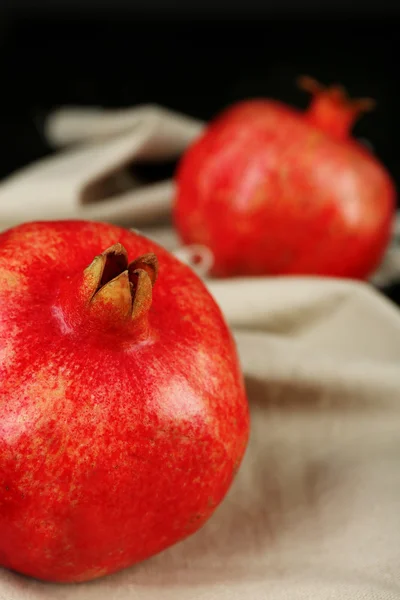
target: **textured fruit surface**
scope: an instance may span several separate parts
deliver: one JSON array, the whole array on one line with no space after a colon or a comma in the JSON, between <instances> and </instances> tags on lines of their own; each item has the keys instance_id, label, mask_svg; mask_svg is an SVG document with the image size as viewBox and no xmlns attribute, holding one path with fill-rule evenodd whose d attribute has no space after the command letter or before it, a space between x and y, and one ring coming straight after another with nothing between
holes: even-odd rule
<instances>
[{"instance_id":1,"label":"textured fruit surface","mask_svg":"<svg viewBox=\"0 0 400 600\"><path fill-rule=\"evenodd\" d=\"M245 451L249 428L248 408L235 345L219 309L196 274L164 250L144 237L111 225L76 221L23 224L0 235L0 565L43 580L66 582L89 580L116 571L153 555L202 527L226 494Z\"/></svg>"},{"instance_id":2,"label":"textured fruit surface","mask_svg":"<svg viewBox=\"0 0 400 600\"><path fill-rule=\"evenodd\" d=\"M349 131L359 112L370 107L367 100L349 100L341 87L324 88L307 79L303 85L314 94L309 110L301 112L282 103L270 100L252 100L240 102L223 112L189 148L181 160L176 176L177 190L174 209L175 224L184 243L205 245L212 251L214 258L213 275L218 276L255 275L322 275L365 279L379 265L389 240L395 203L395 191L390 176L374 156L350 137Z\"/></svg>"}]
</instances>

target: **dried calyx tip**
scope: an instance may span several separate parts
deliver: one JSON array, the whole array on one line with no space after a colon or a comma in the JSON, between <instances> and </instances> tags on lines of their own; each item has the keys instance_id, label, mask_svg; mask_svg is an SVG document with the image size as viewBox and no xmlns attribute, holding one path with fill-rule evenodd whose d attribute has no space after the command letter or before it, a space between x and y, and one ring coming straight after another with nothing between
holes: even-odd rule
<instances>
[{"instance_id":1,"label":"dried calyx tip","mask_svg":"<svg viewBox=\"0 0 400 600\"><path fill-rule=\"evenodd\" d=\"M376 107L376 101L371 98L367 98L351 99L348 95L346 89L341 84L335 84L331 86L325 86L313 78L304 75L297 78L297 84L299 88L313 95L323 94L324 92L328 94L333 98L335 98L353 109L357 112L368 112L372 110Z\"/></svg>"},{"instance_id":2,"label":"dried calyx tip","mask_svg":"<svg viewBox=\"0 0 400 600\"><path fill-rule=\"evenodd\" d=\"M106 308L111 319L114 313L123 319L130 318L135 319L148 312L152 301L152 288L158 276L158 261L155 254L149 253L141 256L129 263L127 251L122 244L118 243L106 249L103 253L99 254L85 270L84 275L84 287L86 291L85 295L91 309L98 312Z\"/></svg>"}]
</instances>

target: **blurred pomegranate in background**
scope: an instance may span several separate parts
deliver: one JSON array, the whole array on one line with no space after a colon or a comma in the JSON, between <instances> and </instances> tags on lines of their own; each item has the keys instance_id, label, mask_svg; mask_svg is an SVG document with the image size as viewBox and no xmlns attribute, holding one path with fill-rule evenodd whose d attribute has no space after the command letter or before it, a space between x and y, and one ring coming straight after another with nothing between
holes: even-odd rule
<instances>
[{"instance_id":1,"label":"blurred pomegranate in background","mask_svg":"<svg viewBox=\"0 0 400 600\"><path fill-rule=\"evenodd\" d=\"M381 261L390 237L396 194L390 175L365 146L351 138L350 130L358 115L372 108L374 101L367 99L351 100L341 86L323 87L311 78L303 77L298 83L313 96L310 107L304 113L277 101L260 99L240 102L227 109L212 122L201 137L192 144L183 157L177 171L177 192L174 209L175 224L184 244L200 244L209 248L214 255L213 276L260 275L319 275L365 279L374 271Z\"/></svg>"}]
</instances>

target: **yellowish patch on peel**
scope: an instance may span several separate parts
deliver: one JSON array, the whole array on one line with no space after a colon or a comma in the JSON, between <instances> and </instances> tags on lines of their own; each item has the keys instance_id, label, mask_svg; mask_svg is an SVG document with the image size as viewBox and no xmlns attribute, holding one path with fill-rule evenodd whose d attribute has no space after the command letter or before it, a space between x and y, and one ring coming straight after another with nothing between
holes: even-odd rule
<instances>
[{"instance_id":1,"label":"yellowish patch on peel","mask_svg":"<svg viewBox=\"0 0 400 600\"><path fill-rule=\"evenodd\" d=\"M52 502L56 504L65 500L65 488L66 480L60 477L63 469L64 456L68 453L69 438L62 425L67 424L74 408L73 404L66 396L67 382L62 374L54 375L45 368L35 375L35 380L26 385L21 394L21 408L14 410L10 417L10 422L6 424L6 437L11 444L27 431L30 435L30 443L18 457L18 463L34 465L33 469L25 469L19 483L20 490L36 494L37 498L46 498L49 490L47 486L42 487L37 478L38 469L46 478L49 474L54 481L51 487ZM54 434L49 436L46 424L54 420L56 414L61 425L57 425ZM68 486L68 493L72 501L77 492L71 479Z\"/></svg>"},{"instance_id":2,"label":"yellowish patch on peel","mask_svg":"<svg viewBox=\"0 0 400 600\"><path fill-rule=\"evenodd\" d=\"M23 289L26 285L25 277L20 273L14 272L16 271L11 271L5 268L0 267L0 293L5 292L9 293L15 290L19 290Z\"/></svg>"},{"instance_id":3,"label":"yellowish patch on peel","mask_svg":"<svg viewBox=\"0 0 400 600\"><path fill-rule=\"evenodd\" d=\"M93 428L96 437L101 436L105 421L102 417L102 408L94 401L95 397L82 399L81 411L76 412L76 403L68 394L69 370L56 372L52 365L47 365L34 376L34 380L25 386L18 401L19 406L15 404L9 418L2 421L5 428L5 436L12 447L25 432L29 432L29 442L15 458L17 467L23 466L22 475L19 481L19 486L22 492L33 493L45 502L50 490L48 485L42 486L37 476L39 470L51 483L51 501L54 506L68 497L69 507L78 505L82 497L82 478L96 467L101 456L101 445L92 444L89 438L77 439L73 429L79 429L82 423ZM65 460L71 460L75 467L67 476L65 473ZM74 426L71 430L71 422Z\"/></svg>"},{"instance_id":4,"label":"yellowish patch on peel","mask_svg":"<svg viewBox=\"0 0 400 600\"><path fill-rule=\"evenodd\" d=\"M74 578L74 582L79 583L81 582L93 580L104 576L108 574L108 572L107 568L101 567L94 567L94 568L86 570L79 575L75 577Z\"/></svg>"},{"instance_id":5,"label":"yellowish patch on peel","mask_svg":"<svg viewBox=\"0 0 400 600\"><path fill-rule=\"evenodd\" d=\"M36 407L39 404L53 411L55 403L65 398L66 385L66 381L61 373L53 374L49 373L47 368L44 368L36 372L34 380L25 387L24 394L30 398L31 404L36 403Z\"/></svg>"},{"instance_id":6,"label":"yellowish patch on peel","mask_svg":"<svg viewBox=\"0 0 400 600\"><path fill-rule=\"evenodd\" d=\"M251 210L257 210L260 206L264 206L265 203L268 198L268 195L267 190L265 185L264 185L257 187L255 191L251 197L248 207Z\"/></svg>"},{"instance_id":7,"label":"yellowish patch on peel","mask_svg":"<svg viewBox=\"0 0 400 600\"><path fill-rule=\"evenodd\" d=\"M308 137L307 135L306 149L308 150L316 147L324 137L322 133L317 130L313 130L315 131L310 131Z\"/></svg>"},{"instance_id":8,"label":"yellowish patch on peel","mask_svg":"<svg viewBox=\"0 0 400 600\"><path fill-rule=\"evenodd\" d=\"M17 242L20 252L26 252L25 259L28 263L30 256L34 259L41 257L49 258L53 260L59 260L63 252L64 240L60 234L53 230L52 231L38 227L32 226L23 232L17 229L15 232L10 233L7 244Z\"/></svg>"},{"instance_id":9,"label":"yellowish patch on peel","mask_svg":"<svg viewBox=\"0 0 400 600\"><path fill-rule=\"evenodd\" d=\"M10 365L13 359L15 354L14 341L12 337L9 337L6 341L0 342L0 369L7 369Z\"/></svg>"},{"instance_id":10,"label":"yellowish patch on peel","mask_svg":"<svg viewBox=\"0 0 400 600\"><path fill-rule=\"evenodd\" d=\"M211 393L220 394L220 374L221 372L225 373L225 384L234 386L234 381L231 369L227 363L226 357L217 351L208 353L205 351L196 349L192 355L189 364L189 368L194 369L193 374L199 373L201 380L201 384L203 387L206 383L209 387L208 391ZM205 378L205 374L207 374L207 379Z\"/></svg>"},{"instance_id":11,"label":"yellowish patch on peel","mask_svg":"<svg viewBox=\"0 0 400 600\"><path fill-rule=\"evenodd\" d=\"M10 414L9 420L6 415L2 420L5 438L9 443L13 442L28 429L36 428L48 418L53 418L57 406L59 414L60 402L65 409L65 401L66 381L61 373L55 374L49 373L49 369L45 367L41 370L33 374L33 380L21 387L19 396L14 401L14 409ZM40 446L44 441L38 438L37 442Z\"/></svg>"}]
</instances>

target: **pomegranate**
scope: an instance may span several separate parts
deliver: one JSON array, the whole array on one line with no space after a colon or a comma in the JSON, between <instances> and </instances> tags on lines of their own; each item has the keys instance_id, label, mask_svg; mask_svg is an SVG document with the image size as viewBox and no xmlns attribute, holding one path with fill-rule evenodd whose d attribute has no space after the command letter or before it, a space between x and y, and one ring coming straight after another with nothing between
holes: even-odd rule
<instances>
[{"instance_id":1,"label":"pomegranate","mask_svg":"<svg viewBox=\"0 0 400 600\"><path fill-rule=\"evenodd\" d=\"M112 225L78 221L26 223L0 234L0 565L44 581L79 582L107 575L151 556L200 529L225 496L243 456L248 438L248 408L234 341L218 307L196 274L166 251L144 237Z\"/></svg>"},{"instance_id":2,"label":"pomegranate","mask_svg":"<svg viewBox=\"0 0 400 600\"><path fill-rule=\"evenodd\" d=\"M273 100L252 100L239 102L219 115L185 153L178 167L176 179L177 191L174 208L174 221L184 244L199 244L208 248L214 256L213 276L260 275L320 275L363 279L368 277L380 263L389 240L395 204L395 189L389 174L365 146L352 139L349 132L357 116L372 106L371 100L350 100L341 86L324 88L312 79L303 78L300 85L314 95L309 109L303 112Z\"/></svg>"}]
</instances>

